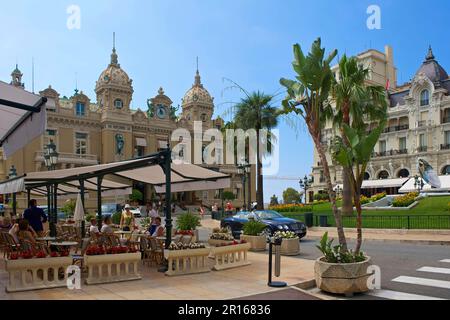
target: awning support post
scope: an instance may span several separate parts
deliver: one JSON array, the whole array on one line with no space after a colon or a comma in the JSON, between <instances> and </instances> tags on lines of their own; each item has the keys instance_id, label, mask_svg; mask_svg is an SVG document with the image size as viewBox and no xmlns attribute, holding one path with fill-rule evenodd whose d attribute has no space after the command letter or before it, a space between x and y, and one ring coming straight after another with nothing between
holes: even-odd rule
<instances>
[{"instance_id":1,"label":"awning support post","mask_svg":"<svg viewBox=\"0 0 450 320\"><path fill-rule=\"evenodd\" d=\"M84 180L82 179L79 180L80 190L80 195L82 204L83 212L85 212L85 193ZM85 219L83 219L81 223L81 239L83 239L85 235Z\"/></svg>"},{"instance_id":2,"label":"awning support post","mask_svg":"<svg viewBox=\"0 0 450 320\"><path fill-rule=\"evenodd\" d=\"M52 210L48 212L51 212L50 225L50 236L52 237L56 237L57 233L56 229L57 221L57 202L58 184L54 184L54 185L50 187L54 190L52 190L53 202Z\"/></svg>"},{"instance_id":3,"label":"awning support post","mask_svg":"<svg viewBox=\"0 0 450 320\"><path fill-rule=\"evenodd\" d=\"M166 234L166 240L165 245L166 249L168 249L172 240L172 227L171 204L171 148L167 148L164 154L164 170L166 178L165 205L165 212Z\"/></svg>"},{"instance_id":4,"label":"awning support post","mask_svg":"<svg viewBox=\"0 0 450 320\"><path fill-rule=\"evenodd\" d=\"M98 176L97 179L97 217L99 231L101 229L102 225L102 184L103 176Z\"/></svg>"}]
</instances>

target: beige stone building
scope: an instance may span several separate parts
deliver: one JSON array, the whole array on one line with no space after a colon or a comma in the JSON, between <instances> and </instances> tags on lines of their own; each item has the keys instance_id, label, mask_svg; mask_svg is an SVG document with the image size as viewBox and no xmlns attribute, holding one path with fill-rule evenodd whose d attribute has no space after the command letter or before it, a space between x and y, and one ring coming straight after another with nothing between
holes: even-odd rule
<instances>
[{"instance_id":1,"label":"beige stone building","mask_svg":"<svg viewBox=\"0 0 450 320\"><path fill-rule=\"evenodd\" d=\"M392 47L386 46L385 53L372 49L357 55L363 65L371 68L368 83L384 86L389 85L389 100L388 123L375 148L373 156L366 173L366 180L363 184L363 193L370 194L382 191L390 193L396 193L403 182L400 178L407 178L418 174L417 164L418 158L425 158L440 175L450 174L450 78L444 68L438 63L430 47L427 55L410 82L397 86L397 71L394 64ZM308 200L312 199L313 195L326 190L322 167L316 150L315 149L312 175L314 182L308 194ZM331 177L334 185L342 185L342 168L331 163ZM329 145L330 139L333 135L333 126L329 122L325 129L323 142ZM337 79L339 79L338 66L333 66Z\"/></svg>"},{"instance_id":2,"label":"beige stone building","mask_svg":"<svg viewBox=\"0 0 450 320\"><path fill-rule=\"evenodd\" d=\"M202 121L204 131L210 128L221 128L224 124L222 118L213 119L214 107L214 100L202 84L198 69L193 85L186 93L182 101L182 111L180 116L175 115L177 110L172 105L172 100L167 96L162 88L158 89L157 95L147 101L148 111L132 110L130 107L133 96L133 82L119 64L116 50L114 47L107 67L100 75L95 86L96 97L93 101L81 91L76 90L71 97L61 96L51 85L39 94L53 100L56 107L48 112L46 133L33 141L6 160L0 160L0 179L4 180L7 176L10 168L14 165L19 176L27 172L47 170L44 163L44 148L51 140L56 144L59 155L57 169L69 168L113 162L132 158L156 152L166 147L173 131L179 127L193 130L193 121ZM220 200L219 189L218 190L176 193L175 198L189 205L202 203L209 206ZM235 206L242 206L244 193L241 178L235 166L217 165L208 165L209 168L232 174L232 183L230 189L236 196ZM144 201L157 198L152 187L137 183L133 186L144 193ZM23 88L22 75L17 67L12 73L11 85ZM95 194L92 200L87 201L87 207L95 208ZM25 205L24 198L19 196L19 210ZM255 186L251 187L252 200L255 200ZM124 201L117 199L105 199L105 202ZM255 172L253 168L251 175L254 182ZM171 142L172 146L178 142Z\"/></svg>"}]
</instances>

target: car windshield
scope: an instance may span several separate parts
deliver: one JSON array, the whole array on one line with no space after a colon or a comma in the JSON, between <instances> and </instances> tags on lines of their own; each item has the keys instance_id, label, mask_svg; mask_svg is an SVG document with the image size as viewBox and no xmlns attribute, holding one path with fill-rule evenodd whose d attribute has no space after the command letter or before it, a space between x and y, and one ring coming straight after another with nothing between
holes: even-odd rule
<instances>
[{"instance_id":1,"label":"car windshield","mask_svg":"<svg viewBox=\"0 0 450 320\"><path fill-rule=\"evenodd\" d=\"M113 204L111 205L102 205L102 212L111 212L115 211L116 206Z\"/></svg>"},{"instance_id":2,"label":"car windshield","mask_svg":"<svg viewBox=\"0 0 450 320\"><path fill-rule=\"evenodd\" d=\"M256 212L256 213L260 219L269 220L278 218L282 218L283 217L282 215L275 211L270 210L266 210L264 211L260 211Z\"/></svg>"}]
</instances>

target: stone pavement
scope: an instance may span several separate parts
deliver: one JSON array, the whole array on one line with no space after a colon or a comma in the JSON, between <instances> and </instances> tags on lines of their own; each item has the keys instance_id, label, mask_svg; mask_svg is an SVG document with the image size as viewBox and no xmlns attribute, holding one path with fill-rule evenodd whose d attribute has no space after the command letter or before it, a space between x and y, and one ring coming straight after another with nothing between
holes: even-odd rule
<instances>
[{"instance_id":1,"label":"stone pavement","mask_svg":"<svg viewBox=\"0 0 450 320\"><path fill-rule=\"evenodd\" d=\"M145 299L158 300L185 300L208 299L221 300L238 298L246 296L252 296L265 293L268 300L272 297L266 293L278 290L267 286L267 267L268 259L267 254L255 253L250 252L248 257L252 264L248 266L221 271L212 271L208 273L171 277L166 276L162 273L157 272L156 267L140 266L142 276L142 280L96 285L88 285L82 284L81 290L70 290L66 288L57 288L15 293L6 293L5 288L8 278L8 274L4 269L4 261L0 259L0 300L10 299L41 300L55 299L68 300L120 300L124 299L137 300ZM315 261L288 257L282 257L281 277L278 279L286 282L291 286L307 281L311 281L314 277L313 265ZM300 298L309 296L296 295Z\"/></svg>"},{"instance_id":2,"label":"stone pavement","mask_svg":"<svg viewBox=\"0 0 450 320\"><path fill-rule=\"evenodd\" d=\"M450 245L450 230L416 230L394 229L363 229L363 239L367 240L382 241L394 241L398 242L422 244L439 245ZM337 238L336 228L313 227L308 229L307 238L312 239L317 239L322 237L324 233L328 231L330 237ZM344 228L346 237L350 239L356 239L357 236L356 229L352 228Z\"/></svg>"}]
</instances>

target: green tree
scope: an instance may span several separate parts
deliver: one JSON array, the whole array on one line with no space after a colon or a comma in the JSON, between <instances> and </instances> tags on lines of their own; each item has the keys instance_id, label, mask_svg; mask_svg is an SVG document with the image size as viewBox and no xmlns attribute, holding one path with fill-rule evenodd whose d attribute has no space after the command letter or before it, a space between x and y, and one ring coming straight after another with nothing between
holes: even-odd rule
<instances>
[{"instance_id":1,"label":"green tree","mask_svg":"<svg viewBox=\"0 0 450 320\"><path fill-rule=\"evenodd\" d=\"M349 147L349 142L345 137L342 124L346 124L350 126L354 123L360 126L364 119L377 121L385 117L385 111L383 102L386 100L383 87L370 85L366 83L370 70L359 63L357 57L347 57L345 54L339 61L338 79L334 78L331 91L332 100L337 108L333 120L335 127L339 128L340 133L344 143ZM349 177L350 172L347 168L343 168L343 186L342 213L345 215L353 215L352 192Z\"/></svg>"},{"instance_id":2,"label":"green tree","mask_svg":"<svg viewBox=\"0 0 450 320\"><path fill-rule=\"evenodd\" d=\"M299 203L300 199L300 193L296 190L294 188L290 188L290 187L283 191L283 202L286 204Z\"/></svg>"},{"instance_id":3,"label":"green tree","mask_svg":"<svg viewBox=\"0 0 450 320\"><path fill-rule=\"evenodd\" d=\"M339 242L343 251L347 251L347 244L343 227L341 214L338 210L336 203L336 194L333 188L325 146L322 142L322 129L324 128L326 121L332 117L332 109L329 102L329 97L333 79L333 74L330 67L330 63L337 56L337 51L333 50L325 59L325 49L321 47L321 40L319 37L312 45L310 53L305 57L299 44L294 44L294 57L293 68L297 75L295 80L291 80L283 78L279 82L287 89L287 96L282 102L284 114L294 113L302 118L306 125L314 143L320 159L322 163L328 191L336 224Z\"/></svg>"},{"instance_id":4,"label":"green tree","mask_svg":"<svg viewBox=\"0 0 450 320\"><path fill-rule=\"evenodd\" d=\"M241 88L247 97L241 99L241 101L233 107L236 111L234 118L234 122L237 128L245 130L252 129L256 129L256 139L257 143L256 150L256 165L257 185L256 196L257 208L261 210L264 209L263 186L262 159L261 144L262 140L261 133L261 129L265 129L269 133L268 140L275 138L271 134L271 130L278 125L278 109L272 105L273 100L273 96L265 94L259 91L250 93L248 93ZM270 141L267 141L267 152L271 154Z\"/></svg>"},{"instance_id":5,"label":"green tree","mask_svg":"<svg viewBox=\"0 0 450 320\"><path fill-rule=\"evenodd\" d=\"M233 192L229 191L224 191L223 194L223 199L226 200L235 200L235 196Z\"/></svg>"},{"instance_id":6,"label":"green tree","mask_svg":"<svg viewBox=\"0 0 450 320\"><path fill-rule=\"evenodd\" d=\"M132 193L129 197L129 198L131 201L140 202L143 200L143 195L141 191L137 189L133 189L132 192Z\"/></svg>"},{"instance_id":7,"label":"green tree","mask_svg":"<svg viewBox=\"0 0 450 320\"><path fill-rule=\"evenodd\" d=\"M270 206L274 206L279 204L278 197L275 195L274 194L271 198L270 202Z\"/></svg>"},{"instance_id":8,"label":"green tree","mask_svg":"<svg viewBox=\"0 0 450 320\"><path fill-rule=\"evenodd\" d=\"M76 205L76 201L74 199L70 199L65 202L61 210L65 213L66 217L71 216L73 216L75 209Z\"/></svg>"}]
</instances>

